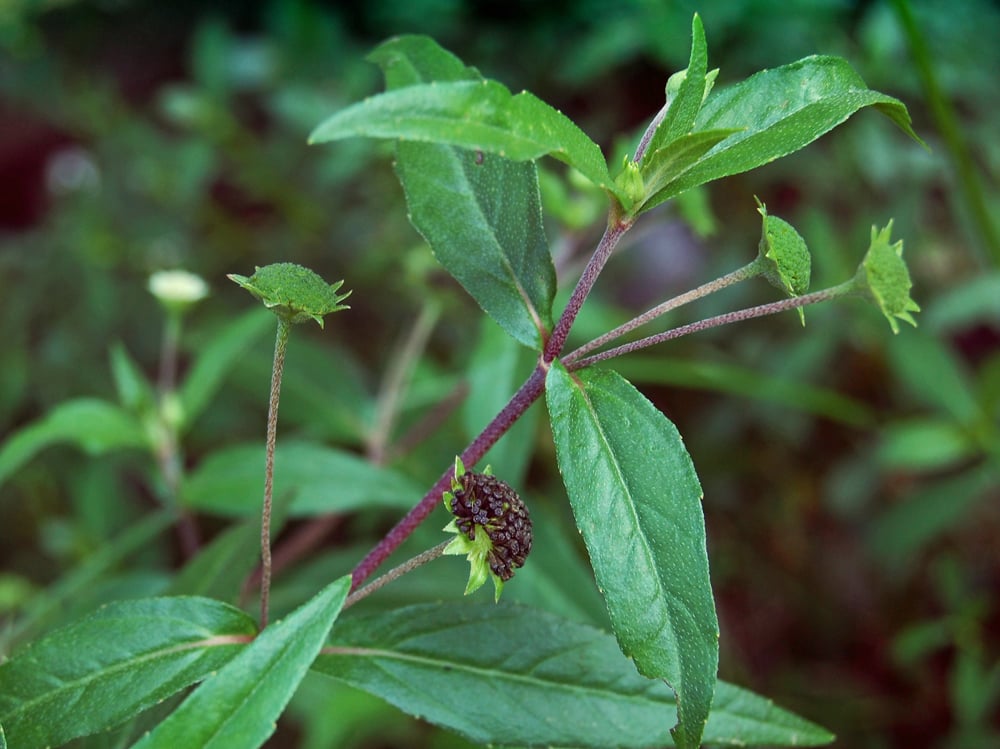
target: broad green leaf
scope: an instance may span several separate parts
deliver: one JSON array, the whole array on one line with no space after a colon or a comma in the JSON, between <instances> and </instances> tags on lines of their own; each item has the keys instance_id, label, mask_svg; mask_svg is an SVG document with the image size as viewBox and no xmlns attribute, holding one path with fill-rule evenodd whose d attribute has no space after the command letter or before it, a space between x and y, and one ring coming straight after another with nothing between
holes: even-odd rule
<instances>
[{"instance_id":1,"label":"broad green leaf","mask_svg":"<svg viewBox=\"0 0 1000 749\"><path fill-rule=\"evenodd\" d=\"M623 652L634 660L639 672L648 677L666 679L677 695L679 723L672 733L679 747L697 747L712 701L718 663L718 628L709 575L700 485L690 458L674 425L623 378L611 371L587 370L571 375L557 363L547 374L546 393L558 462L578 526L588 550L599 587L604 594L615 633Z\"/></svg>"},{"instance_id":2,"label":"broad green leaf","mask_svg":"<svg viewBox=\"0 0 1000 749\"><path fill-rule=\"evenodd\" d=\"M275 324L273 315L262 309L256 308L237 318L218 332L198 354L191 369L180 387L180 394L184 423L187 428L194 423L211 401L228 373L245 353L248 348L267 333L273 334Z\"/></svg>"},{"instance_id":3,"label":"broad green leaf","mask_svg":"<svg viewBox=\"0 0 1000 749\"><path fill-rule=\"evenodd\" d=\"M960 423L971 427L980 423L984 416L976 398L972 378L961 358L943 341L919 331L906 331L905 335L894 336L884 343L895 380L906 394L921 404L950 415Z\"/></svg>"},{"instance_id":4,"label":"broad green leaf","mask_svg":"<svg viewBox=\"0 0 1000 749\"><path fill-rule=\"evenodd\" d=\"M276 449L274 475L274 493L276 497L295 493L289 513L293 516L313 515L373 508L409 508L422 493L422 488L391 469L374 465L355 454L309 442L280 441ZM186 479L181 492L181 500L187 506L224 515L239 516L259 514L264 482L265 451L263 445L239 445L225 448L211 455Z\"/></svg>"},{"instance_id":5,"label":"broad green leaf","mask_svg":"<svg viewBox=\"0 0 1000 749\"><path fill-rule=\"evenodd\" d=\"M920 141L912 130L907 109L899 100L870 89L845 60L837 57L812 56L790 64L760 72L739 83L715 93L706 100L695 121L695 131L731 129L741 130L718 144L700 162L643 206L645 210L694 186L761 166L798 150L843 122L860 109L871 106L886 115L909 135Z\"/></svg>"},{"instance_id":6,"label":"broad green leaf","mask_svg":"<svg viewBox=\"0 0 1000 749\"><path fill-rule=\"evenodd\" d=\"M135 744L134 749L193 747L201 749L253 749L262 745L274 731L277 720L318 653L341 609L350 587L351 579L349 575L335 581L284 619L267 627L228 664L198 687L165 721Z\"/></svg>"},{"instance_id":7,"label":"broad green leaf","mask_svg":"<svg viewBox=\"0 0 1000 749\"><path fill-rule=\"evenodd\" d=\"M551 310L556 281L542 221L537 169L534 163L517 163L480 151L476 153L436 142L402 142L397 145L396 170L406 194L412 222L428 242L440 262L514 339L540 351L551 322ZM388 42L376 49L371 58L383 68L390 94L439 80L477 85L483 83L478 73L425 37L407 36Z\"/></svg>"},{"instance_id":8,"label":"broad green leaf","mask_svg":"<svg viewBox=\"0 0 1000 749\"><path fill-rule=\"evenodd\" d=\"M112 603L76 623L56 631L30 645L0 665L0 716L12 744L20 749L58 745L73 738L107 730L214 671L230 660L255 631L254 621L239 609L206 598L156 598Z\"/></svg>"},{"instance_id":9,"label":"broad green leaf","mask_svg":"<svg viewBox=\"0 0 1000 749\"><path fill-rule=\"evenodd\" d=\"M917 417L889 423L881 429L878 456L879 463L888 471L919 471L926 472L946 470L950 466L956 467L962 462L974 458L980 451L981 447L970 432L952 420L932 417Z\"/></svg>"},{"instance_id":10,"label":"broad green leaf","mask_svg":"<svg viewBox=\"0 0 1000 749\"><path fill-rule=\"evenodd\" d=\"M699 16L695 14L692 20L692 45L689 63L684 75L684 79L675 97L670 102L666 115L654 134L649 147L650 151L658 150L672 143L678 138L689 134L703 102L706 85L707 63L707 46L703 25Z\"/></svg>"},{"instance_id":11,"label":"broad green leaf","mask_svg":"<svg viewBox=\"0 0 1000 749\"><path fill-rule=\"evenodd\" d=\"M536 165L434 144L399 142L396 153L396 171L406 194L411 222L425 238L439 261L502 328L518 341L539 351L551 326L551 310L555 289L555 273L543 227Z\"/></svg>"},{"instance_id":12,"label":"broad green leaf","mask_svg":"<svg viewBox=\"0 0 1000 749\"><path fill-rule=\"evenodd\" d=\"M244 579L257 564L260 550L260 518L253 518L233 526L222 533L203 549L177 574L166 593L168 595L198 595L221 600L232 599L238 592ZM272 528L279 526L272 516Z\"/></svg>"},{"instance_id":13,"label":"broad green leaf","mask_svg":"<svg viewBox=\"0 0 1000 749\"><path fill-rule=\"evenodd\" d=\"M490 153L516 161L530 161L549 155L575 168L592 182L625 202L625 198L615 186L600 148L566 116L526 90L514 96L504 85L492 80L431 82L410 85L370 97L335 114L319 125L309 137L312 144L353 137L383 138L436 143Z\"/></svg>"},{"instance_id":14,"label":"broad green leaf","mask_svg":"<svg viewBox=\"0 0 1000 749\"><path fill-rule=\"evenodd\" d=\"M643 678L617 648L613 637L601 630L523 606L468 605L452 602L417 605L380 614L346 618L335 629L330 644L313 664L316 670L380 697L412 715L457 732L480 744L525 746L622 747L650 747L670 744L669 726L677 716L673 695L662 682ZM773 705L770 701L720 681L703 739L711 745L741 746L754 745L813 746L831 742L830 733Z\"/></svg>"},{"instance_id":15,"label":"broad green leaf","mask_svg":"<svg viewBox=\"0 0 1000 749\"><path fill-rule=\"evenodd\" d=\"M93 457L119 449L148 447L149 443L146 433L134 416L117 405L95 398L81 398L64 402L40 419L13 433L0 447L0 486L17 470L45 448L59 444L73 445Z\"/></svg>"},{"instance_id":16,"label":"broad green leaf","mask_svg":"<svg viewBox=\"0 0 1000 749\"><path fill-rule=\"evenodd\" d=\"M37 594L27 606L23 617L0 634L0 656L7 651L8 645L30 637L51 625L56 617L67 610L82 596L86 596L109 572L138 550L148 546L155 537L170 527L176 518L173 512L161 511L148 516L105 544L78 567Z\"/></svg>"}]
</instances>

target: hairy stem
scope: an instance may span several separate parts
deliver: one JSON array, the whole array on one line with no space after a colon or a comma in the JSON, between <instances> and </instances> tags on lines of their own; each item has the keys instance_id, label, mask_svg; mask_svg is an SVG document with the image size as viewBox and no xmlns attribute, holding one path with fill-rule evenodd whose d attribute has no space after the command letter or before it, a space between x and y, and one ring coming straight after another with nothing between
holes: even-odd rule
<instances>
[{"instance_id":1,"label":"hairy stem","mask_svg":"<svg viewBox=\"0 0 1000 749\"><path fill-rule=\"evenodd\" d=\"M555 360L561 352L573 323L578 315L583 304L595 284L598 277L624 233L631 227L631 219L626 219L613 212L606 230L583 272L566 306L545 346L543 353L543 363L548 364Z\"/></svg>"},{"instance_id":2,"label":"hairy stem","mask_svg":"<svg viewBox=\"0 0 1000 749\"><path fill-rule=\"evenodd\" d=\"M451 540L447 540L430 549L419 554L404 562L385 573L367 585L351 593L344 602L343 609L348 608L390 582L415 569L441 556Z\"/></svg>"},{"instance_id":3,"label":"hairy stem","mask_svg":"<svg viewBox=\"0 0 1000 749\"><path fill-rule=\"evenodd\" d=\"M561 353L571 327L604 266L623 235L631 226L632 220L621 216L616 205L609 219L607 228L585 269L543 350L540 363L506 405L460 455L463 464L471 469L539 397L543 393L546 374L549 366ZM352 572L352 590L356 589L421 523L441 500L442 495L450 486L453 469L449 467L424 496L376 545L359 563Z\"/></svg>"},{"instance_id":4,"label":"hairy stem","mask_svg":"<svg viewBox=\"0 0 1000 749\"><path fill-rule=\"evenodd\" d=\"M758 275L763 267L759 260L756 259L750 263L720 278L713 280L685 293L670 299L582 346L561 359L565 365L569 365L584 355L681 306L706 296L729 286Z\"/></svg>"},{"instance_id":5,"label":"hairy stem","mask_svg":"<svg viewBox=\"0 0 1000 749\"><path fill-rule=\"evenodd\" d=\"M283 368L291 324L279 318L277 331L271 382L267 423L265 475L265 482L261 521L261 629L267 626L272 568L271 551L271 523L273 488L274 458L276 442L279 399Z\"/></svg>"},{"instance_id":6,"label":"hairy stem","mask_svg":"<svg viewBox=\"0 0 1000 749\"><path fill-rule=\"evenodd\" d=\"M679 327L607 350L591 356L576 360L567 368L571 371L578 370L599 362L627 354L673 339L719 326L778 313L833 299L854 291L855 284L853 279L835 287L762 305L723 314Z\"/></svg>"}]
</instances>

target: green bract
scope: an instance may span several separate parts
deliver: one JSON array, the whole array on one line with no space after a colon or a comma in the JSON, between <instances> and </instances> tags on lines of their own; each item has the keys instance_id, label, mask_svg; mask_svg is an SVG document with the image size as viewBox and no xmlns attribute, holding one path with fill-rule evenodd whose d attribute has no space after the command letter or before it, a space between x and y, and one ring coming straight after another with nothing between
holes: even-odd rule
<instances>
[{"instance_id":1,"label":"green bract","mask_svg":"<svg viewBox=\"0 0 1000 749\"><path fill-rule=\"evenodd\" d=\"M897 318L917 326L910 312L920 311L920 307L910 298L911 281L907 267L902 257L903 241L899 240L894 243L890 243L892 220L884 229L880 230L873 226L870 247L855 276L856 289L873 301L886 317L894 333L899 333Z\"/></svg>"},{"instance_id":2,"label":"green bract","mask_svg":"<svg viewBox=\"0 0 1000 749\"><path fill-rule=\"evenodd\" d=\"M255 268L255 273L249 278L236 274L227 274L229 278L259 299L285 323L300 323L312 319L323 328L323 315L349 308L339 303L349 296L350 292L340 294L336 293L343 284L342 280L329 285L317 274L311 270L293 263L277 263Z\"/></svg>"},{"instance_id":3,"label":"green bract","mask_svg":"<svg viewBox=\"0 0 1000 749\"><path fill-rule=\"evenodd\" d=\"M765 205L758 200L758 211L762 217L762 234L759 246L759 259L763 265L763 275L771 284L784 291L791 297L800 296L808 291L810 282L811 260L805 241L792 225L780 218L768 215ZM804 311L799 307L800 318L804 325Z\"/></svg>"}]
</instances>

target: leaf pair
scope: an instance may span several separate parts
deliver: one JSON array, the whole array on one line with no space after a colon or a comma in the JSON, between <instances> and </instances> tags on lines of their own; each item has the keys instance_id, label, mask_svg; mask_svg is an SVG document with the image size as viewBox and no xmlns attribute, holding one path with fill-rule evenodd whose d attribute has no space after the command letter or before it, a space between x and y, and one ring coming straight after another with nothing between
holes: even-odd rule
<instances>
[{"instance_id":1,"label":"leaf pair","mask_svg":"<svg viewBox=\"0 0 1000 749\"><path fill-rule=\"evenodd\" d=\"M140 747L204 747L246 749L262 745L274 731L275 723L319 651L346 598L351 578L345 577L334 582L286 618L255 636L255 622L240 610L209 598L181 597L119 601L35 643L0 666L0 720L13 746L25 749L63 744L70 739L108 730L193 683L203 681L169 717L133 746Z\"/></svg>"}]
</instances>

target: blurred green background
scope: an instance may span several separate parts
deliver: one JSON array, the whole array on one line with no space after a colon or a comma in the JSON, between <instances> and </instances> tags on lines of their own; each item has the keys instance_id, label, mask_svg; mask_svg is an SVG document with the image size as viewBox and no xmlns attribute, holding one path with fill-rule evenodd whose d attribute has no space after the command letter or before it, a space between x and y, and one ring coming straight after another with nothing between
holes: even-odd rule
<instances>
[{"instance_id":1,"label":"blurred green background","mask_svg":"<svg viewBox=\"0 0 1000 749\"><path fill-rule=\"evenodd\" d=\"M904 100L931 152L922 150L876 114L866 111L807 150L750 174L732 177L642 218L584 312L576 340L747 262L755 253L760 226L753 195L798 228L814 253L814 289L844 281L866 249L871 226L893 218L914 278L920 326L893 337L878 313L852 301L807 310L805 330L793 314L708 332L614 363L678 424L704 485L710 555L722 629L721 677L767 695L839 734L838 748L1000 746L1000 243L996 215L1000 169L1000 8L984 0L897 3L826 0L716 2L491 2L404 0L341 4L278 0L266 3L28 2L0 3L0 433L9 435L70 397L115 397L108 350L120 342L151 379L156 375L163 319L145 284L151 271L180 266L209 280L213 294L188 317L181 371L222 326L252 306L225 274L276 261L296 261L354 290L349 314L292 341L282 418L284 432L372 454L381 383L407 341L421 340L421 355L403 381L393 464L427 486L468 438L454 413L419 447L400 447L440 400L458 400L482 365L476 307L438 268L407 219L387 144L359 140L310 148L305 137L328 114L381 88L378 70L363 58L376 43L397 33L426 33L488 76L535 93L574 118L616 163L661 103L666 77L686 65L691 13L702 13L719 86L812 53L844 55L872 87ZM0 617L17 612L32 596L153 507L148 457L119 452L96 459L56 446L19 469L0 489ZM298 697L275 746L462 746L353 692L331 694L310 682ZM187 466L194 469L217 446L261 439L271 350L265 334L247 349L184 445ZM547 161L542 178L552 247L565 286L601 233L599 203ZM547 429L538 421L522 485L564 512ZM730 290L672 318L682 322L770 299L767 287ZM127 595L178 563L178 550L168 543L148 551L140 574L106 596ZM330 534L329 546L346 546L385 524L384 515ZM201 529L208 536L223 524L206 516Z\"/></svg>"}]
</instances>

